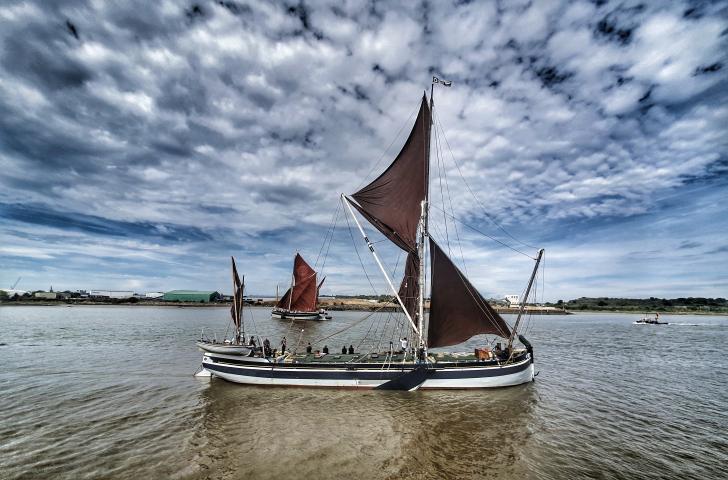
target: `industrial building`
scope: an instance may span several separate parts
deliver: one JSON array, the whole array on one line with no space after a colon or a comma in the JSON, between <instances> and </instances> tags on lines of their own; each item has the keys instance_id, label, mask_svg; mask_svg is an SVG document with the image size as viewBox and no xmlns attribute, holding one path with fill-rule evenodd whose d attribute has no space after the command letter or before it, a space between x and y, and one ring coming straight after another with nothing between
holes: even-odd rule
<instances>
[{"instance_id":1,"label":"industrial building","mask_svg":"<svg viewBox=\"0 0 728 480\"><path fill-rule=\"evenodd\" d=\"M220 293L215 291L202 291L180 290L174 290L172 291L166 292L162 298L164 301L187 302L192 302L205 303L219 300L221 297Z\"/></svg>"},{"instance_id":2,"label":"industrial building","mask_svg":"<svg viewBox=\"0 0 728 480\"><path fill-rule=\"evenodd\" d=\"M100 290L92 290L88 292L90 297L103 298L122 299L126 299L134 297L134 291L122 291Z\"/></svg>"},{"instance_id":3,"label":"industrial building","mask_svg":"<svg viewBox=\"0 0 728 480\"><path fill-rule=\"evenodd\" d=\"M34 293L34 297L36 298L47 299L56 299L57 297L57 293L55 292L48 292L40 291Z\"/></svg>"}]
</instances>

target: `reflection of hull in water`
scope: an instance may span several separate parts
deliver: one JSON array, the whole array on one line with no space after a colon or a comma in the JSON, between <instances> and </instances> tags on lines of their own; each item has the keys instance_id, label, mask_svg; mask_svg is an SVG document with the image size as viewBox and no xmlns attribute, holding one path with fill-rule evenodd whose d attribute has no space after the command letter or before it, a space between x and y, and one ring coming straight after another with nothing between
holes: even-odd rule
<instances>
[{"instance_id":1,"label":"reflection of hull in water","mask_svg":"<svg viewBox=\"0 0 728 480\"><path fill-rule=\"evenodd\" d=\"M201 341L196 343L197 347L206 352L216 353L220 354L242 356L246 356L250 354L251 350L251 346L242 345L238 345L204 342Z\"/></svg>"},{"instance_id":2,"label":"reflection of hull in water","mask_svg":"<svg viewBox=\"0 0 728 480\"><path fill-rule=\"evenodd\" d=\"M271 317L284 320L324 320L325 315L318 312L300 312L280 310L272 310Z\"/></svg>"},{"instance_id":3,"label":"reflection of hull in water","mask_svg":"<svg viewBox=\"0 0 728 480\"><path fill-rule=\"evenodd\" d=\"M213 354L206 354L203 359L202 367L216 376L232 382L256 385L314 387L343 388L377 388L408 373L413 373L421 364L412 363L370 361L357 363L313 362L309 361L298 363L276 362L263 358L234 358ZM499 364L495 361L478 362L472 361L428 363L424 373L424 380L418 388L431 389L456 389L489 388L512 386L530 382L534 377L534 367L529 353L522 353L511 363L507 365Z\"/></svg>"}]
</instances>

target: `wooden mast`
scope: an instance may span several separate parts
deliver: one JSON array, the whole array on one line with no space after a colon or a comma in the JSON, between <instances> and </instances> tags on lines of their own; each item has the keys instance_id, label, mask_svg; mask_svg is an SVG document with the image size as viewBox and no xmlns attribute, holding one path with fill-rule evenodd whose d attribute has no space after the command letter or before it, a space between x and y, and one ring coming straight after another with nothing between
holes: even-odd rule
<instances>
[{"instance_id":1,"label":"wooden mast","mask_svg":"<svg viewBox=\"0 0 728 480\"><path fill-rule=\"evenodd\" d=\"M420 236L418 248L419 264L418 326L418 331L419 337L418 348L426 348L424 336L424 300L426 288L425 282L426 276L425 249L425 245L428 234L429 194L429 169L431 150L431 134L433 121L434 91L435 77L431 84L430 106L430 121L428 127L427 141L425 143L425 161L427 162L425 180L425 199L421 202Z\"/></svg>"}]
</instances>

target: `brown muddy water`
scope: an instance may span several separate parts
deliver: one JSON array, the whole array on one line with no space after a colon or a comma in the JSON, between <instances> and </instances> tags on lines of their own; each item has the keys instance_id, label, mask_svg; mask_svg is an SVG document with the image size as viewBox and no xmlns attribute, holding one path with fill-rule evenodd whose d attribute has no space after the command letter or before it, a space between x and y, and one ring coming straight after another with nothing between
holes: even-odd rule
<instances>
[{"instance_id":1,"label":"brown muddy water","mask_svg":"<svg viewBox=\"0 0 728 480\"><path fill-rule=\"evenodd\" d=\"M252 387L193 377L202 357L193 344L202 328L224 334L228 308L82 307L0 307L0 478L110 479L166 478L183 479L350 478L365 479L517 478L522 479L609 478L728 478L728 362L724 351L728 341L728 317L664 316L670 326L632 325L639 315L607 314L534 317L526 335L534 346L538 378L529 385L489 391L366 392ZM362 312L335 312L333 321L305 325L301 343L325 336L362 317ZM253 309L257 330L275 341L287 333L290 346L299 339L286 322L269 319L269 309ZM337 350L361 337L368 330L366 321L326 343ZM460 348L469 350L483 340L476 337Z\"/></svg>"}]
</instances>

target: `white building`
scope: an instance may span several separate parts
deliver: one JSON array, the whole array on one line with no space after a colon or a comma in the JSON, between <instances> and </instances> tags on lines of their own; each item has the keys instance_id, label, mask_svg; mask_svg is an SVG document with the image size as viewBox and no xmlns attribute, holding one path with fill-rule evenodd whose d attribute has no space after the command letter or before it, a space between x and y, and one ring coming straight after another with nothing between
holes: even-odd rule
<instances>
[{"instance_id":1,"label":"white building","mask_svg":"<svg viewBox=\"0 0 728 480\"><path fill-rule=\"evenodd\" d=\"M520 305L519 301L521 296L517 295L506 295L505 298L506 302L510 305L508 306L512 308L517 307Z\"/></svg>"},{"instance_id":2,"label":"white building","mask_svg":"<svg viewBox=\"0 0 728 480\"><path fill-rule=\"evenodd\" d=\"M160 298L164 296L164 292L149 292L145 293L144 297L148 299L155 299Z\"/></svg>"},{"instance_id":3,"label":"white building","mask_svg":"<svg viewBox=\"0 0 728 480\"><path fill-rule=\"evenodd\" d=\"M110 298L119 299L125 299L134 297L134 291L122 291L100 290L92 290L88 292L90 297Z\"/></svg>"}]
</instances>

